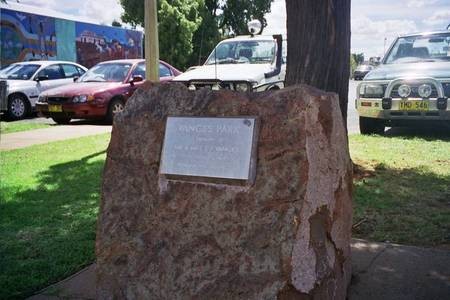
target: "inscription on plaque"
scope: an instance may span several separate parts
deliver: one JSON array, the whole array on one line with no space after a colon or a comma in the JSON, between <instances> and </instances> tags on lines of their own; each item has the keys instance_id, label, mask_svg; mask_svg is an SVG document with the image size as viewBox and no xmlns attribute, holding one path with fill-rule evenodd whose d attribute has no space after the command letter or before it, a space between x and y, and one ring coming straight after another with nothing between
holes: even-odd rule
<instances>
[{"instance_id":1,"label":"inscription on plaque","mask_svg":"<svg viewBox=\"0 0 450 300\"><path fill-rule=\"evenodd\" d=\"M255 172L256 158L255 149L257 129L255 117L224 118L220 117L215 118L205 117L168 117L166 127L160 169L160 174L218 178L244 180L250 181Z\"/></svg>"}]
</instances>

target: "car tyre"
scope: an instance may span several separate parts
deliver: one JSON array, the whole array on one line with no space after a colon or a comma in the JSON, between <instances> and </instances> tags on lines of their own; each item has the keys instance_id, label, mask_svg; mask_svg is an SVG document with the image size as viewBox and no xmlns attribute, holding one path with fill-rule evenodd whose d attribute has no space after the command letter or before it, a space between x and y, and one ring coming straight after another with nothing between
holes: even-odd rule
<instances>
[{"instance_id":1,"label":"car tyre","mask_svg":"<svg viewBox=\"0 0 450 300\"><path fill-rule=\"evenodd\" d=\"M125 106L124 102L120 99L116 98L117 99L114 99L110 102L106 118L108 122L112 124L115 115L123 110Z\"/></svg>"},{"instance_id":2,"label":"car tyre","mask_svg":"<svg viewBox=\"0 0 450 300\"><path fill-rule=\"evenodd\" d=\"M17 120L24 119L28 114L30 110L28 101L25 96L18 94L14 94L9 97L8 102L7 112L9 119L13 120Z\"/></svg>"},{"instance_id":3,"label":"car tyre","mask_svg":"<svg viewBox=\"0 0 450 300\"><path fill-rule=\"evenodd\" d=\"M379 119L363 117L359 117L359 123L361 135L362 134L366 135L371 134L376 134L380 135L384 133L385 128L384 121Z\"/></svg>"},{"instance_id":4,"label":"car tyre","mask_svg":"<svg viewBox=\"0 0 450 300\"><path fill-rule=\"evenodd\" d=\"M52 120L56 123L60 125L66 125L70 123L71 119L70 117L52 117Z\"/></svg>"}]
</instances>

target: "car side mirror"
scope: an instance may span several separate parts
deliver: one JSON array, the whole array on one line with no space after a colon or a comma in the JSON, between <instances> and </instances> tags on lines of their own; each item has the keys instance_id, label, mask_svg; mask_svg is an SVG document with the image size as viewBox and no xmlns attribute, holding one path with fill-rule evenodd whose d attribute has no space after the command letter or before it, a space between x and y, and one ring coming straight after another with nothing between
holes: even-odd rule
<instances>
[{"instance_id":1,"label":"car side mirror","mask_svg":"<svg viewBox=\"0 0 450 300\"><path fill-rule=\"evenodd\" d=\"M74 82L78 81L79 77L80 76L76 76L74 77L73 78L73 82Z\"/></svg>"},{"instance_id":2,"label":"car side mirror","mask_svg":"<svg viewBox=\"0 0 450 300\"><path fill-rule=\"evenodd\" d=\"M49 76L47 75L38 75L40 76L36 76L38 77L34 79L38 82L41 81L43 81L48 80L49 78Z\"/></svg>"},{"instance_id":3,"label":"car side mirror","mask_svg":"<svg viewBox=\"0 0 450 300\"><path fill-rule=\"evenodd\" d=\"M133 84L137 82L141 82L145 80L144 79L141 75L134 75L130 81L131 84Z\"/></svg>"},{"instance_id":4,"label":"car side mirror","mask_svg":"<svg viewBox=\"0 0 450 300\"><path fill-rule=\"evenodd\" d=\"M282 53L282 35L273 35L273 37L277 44L277 49L276 62L275 69L267 73L264 73L266 79L267 78L268 78L279 75L281 71L281 67L283 58Z\"/></svg>"}]
</instances>

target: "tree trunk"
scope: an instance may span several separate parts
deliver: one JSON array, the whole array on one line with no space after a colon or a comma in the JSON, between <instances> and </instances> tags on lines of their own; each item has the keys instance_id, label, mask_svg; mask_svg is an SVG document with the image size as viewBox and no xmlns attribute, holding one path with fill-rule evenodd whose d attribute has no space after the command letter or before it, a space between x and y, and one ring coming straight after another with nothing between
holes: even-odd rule
<instances>
[{"instance_id":1,"label":"tree trunk","mask_svg":"<svg viewBox=\"0 0 450 300\"><path fill-rule=\"evenodd\" d=\"M288 49L287 58L286 86L302 83L310 85L326 91L338 93L342 115L346 124L348 96L348 88L350 72L350 0L286 0Z\"/></svg>"}]
</instances>

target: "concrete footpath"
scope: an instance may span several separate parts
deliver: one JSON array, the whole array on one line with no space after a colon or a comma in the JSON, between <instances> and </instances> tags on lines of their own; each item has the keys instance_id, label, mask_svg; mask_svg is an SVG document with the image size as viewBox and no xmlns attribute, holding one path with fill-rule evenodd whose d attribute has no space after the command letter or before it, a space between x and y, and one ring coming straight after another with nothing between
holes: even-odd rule
<instances>
[{"instance_id":1,"label":"concrete footpath","mask_svg":"<svg viewBox=\"0 0 450 300\"><path fill-rule=\"evenodd\" d=\"M0 134L0 150L10 150L28 147L34 145L43 144L51 142L74 138L111 132L112 126L104 125L101 126L97 125L92 125L78 124L76 125L63 125L46 128L13 133L5 134Z\"/></svg>"},{"instance_id":2,"label":"concrete footpath","mask_svg":"<svg viewBox=\"0 0 450 300\"><path fill-rule=\"evenodd\" d=\"M352 242L352 258L353 276L348 298L352 300L362 300L381 299L385 300L420 299L427 300L450 299L450 251L382 243L376 243L355 239ZM42 291L38 294L29 298L30 300L61 299L95 299L95 265L93 264L76 274Z\"/></svg>"}]
</instances>

